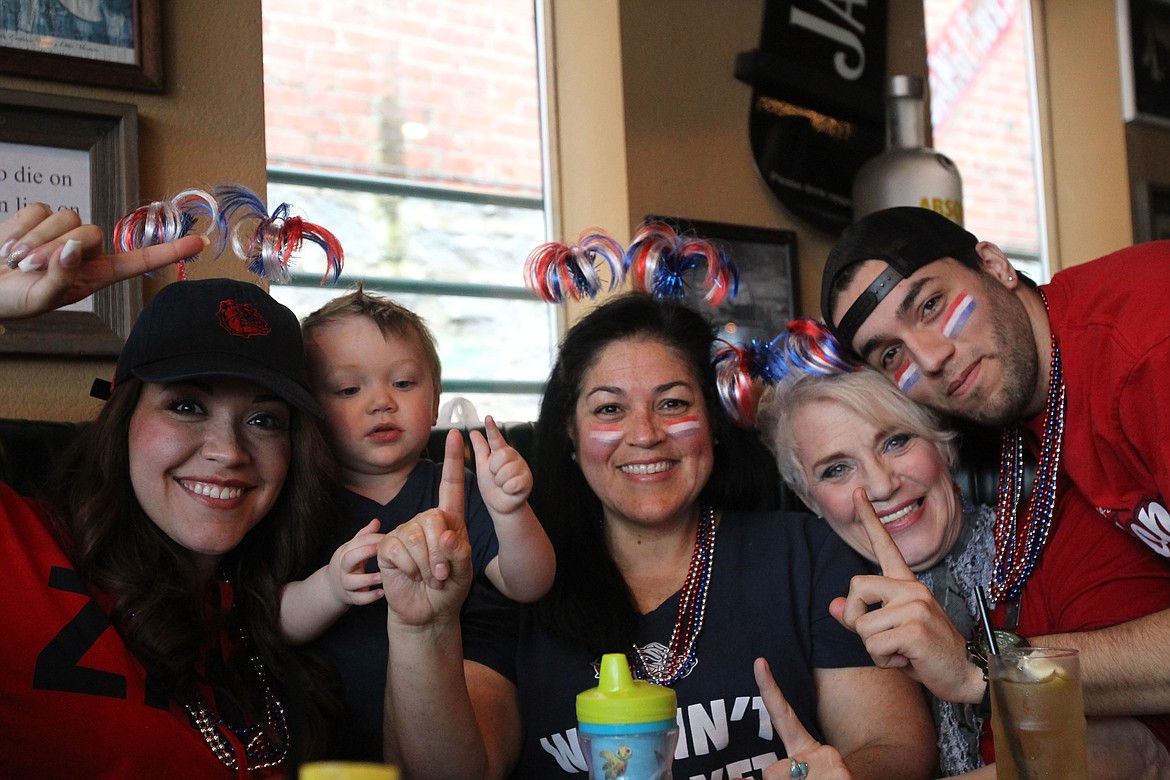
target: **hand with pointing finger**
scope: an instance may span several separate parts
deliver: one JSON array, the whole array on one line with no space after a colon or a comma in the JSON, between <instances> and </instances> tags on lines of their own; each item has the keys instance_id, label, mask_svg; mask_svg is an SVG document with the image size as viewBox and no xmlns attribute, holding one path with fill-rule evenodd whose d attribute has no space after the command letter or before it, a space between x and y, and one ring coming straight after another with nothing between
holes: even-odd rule
<instances>
[{"instance_id":1,"label":"hand with pointing finger","mask_svg":"<svg viewBox=\"0 0 1170 780\"><path fill-rule=\"evenodd\" d=\"M456 620L473 578L470 547L464 516L464 461L462 437L458 430L452 430L447 435L437 508L422 512L385 535L378 547L377 559L391 622L412 626L425 626L437 620Z\"/></svg>"},{"instance_id":2,"label":"hand with pointing finger","mask_svg":"<svg viewBox=\"0 0 1170 780\"><path fill-rule=\"evenodd\" d=\"M487 565L486 574L495 587L512 600L527 603L536 601L550 590L555 574L555 553L547 536L527 500L533 485L533 476L528 464L515 448L510 446L492 417L485 418L486 438L475 430L470 433L475 456L478 486L485 505L489 511L498 541L498 553Z\"/></svg>"},{"instance_id":3,"label":"hand with pointing finger","mask_svg":"<svg viewBox=\"0 0 1170 780\"><path fill-rule=\"evenodd\" d=\"M68 210L53 212L44 203L35 203L24 207L0 224L0 321L33 317L78 301L114 283L161 268L180 259L195 255L207 245L206 238L190 236L172 242L129 252L108 255L102 254L102 232L96 225L82 225L76 213Z\"/></svg>"},{"instance_id":4,"label":"hand with pointing finger","mask_svg":"<svg viewBox=\"0 0 1170 780\"><path fill-rule=\"evenodd\" d=\"M488 416L485 420L486 438L477 431L469 433L477 461L477 482L485 504L494 516L512 514L525 506L533 485L532 473L527 463L515 448L509 445L492 417Z\"/></svg>"},{"instance_id":5,"label":"hand with pointing finger","mask_svg":"<svg viewBox=\"0 0 1170 780\"><path fill-rule=\"evenodd\" d=\"M376 555L377 547L384 535L378 533L380 522L376 518L357 531L353 537L344 543L335 551L326 567L330 594L341 606L370 604L381 598L380 575L376 573L367 573L364 568L368 560Z\"/></svg>"},{"instance_id":6,"label":"hand with pointing finger","mask_svg":"<svg viewBox=\"0 0 1170 780\"><path fill-rule=\"evenodd\" d=\"M976 703L981 700L985 686L982 671L969 660L965 638L957 631L942 607L927 587L917 580L894 541L879 520L862 487L853 494L855 509L867 535L882 574L853 576L848 595L833 600L829 611L840 623L860 636L876 665L883 668L897 667L925 686L937 697L946 701ZM880 605L879 609L870 610L872 605Z\"/></svg>"},{"instance_id":7,"label":"hand with pointing finger","mask_svg":"<svg viewBox=\"0 0 1170 780\"><path fill-rule=\"evenodd\" d=\"M763 774L764 780L807 777L813 780L849 780L853 777L837 750L814 739L800 721L776 684L768 663L762 658L757 658L753 670L759 690L773 726L784 745L788 756L765 769Z\"/></svg>"}]
</instances>

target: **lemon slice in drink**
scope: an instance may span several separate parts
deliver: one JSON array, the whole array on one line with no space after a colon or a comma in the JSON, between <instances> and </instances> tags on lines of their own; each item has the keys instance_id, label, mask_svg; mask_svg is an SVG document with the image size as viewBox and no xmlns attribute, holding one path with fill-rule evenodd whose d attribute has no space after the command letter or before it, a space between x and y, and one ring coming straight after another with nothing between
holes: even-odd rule
<instances>
[{"instance_id":1,"label":"lemon slice in drink","mask_svg":"<svg viewBox=\"0 0 1170 780\"><path fill-rule=\"evenodd\" d=\"M1052 661L1047 658L1030 658L1027 663L1022 664L1021 671L1024 682L1031 683L1045 683L1051 681L1058 673L1057 665Z\"/></svg>"}]
</instances>

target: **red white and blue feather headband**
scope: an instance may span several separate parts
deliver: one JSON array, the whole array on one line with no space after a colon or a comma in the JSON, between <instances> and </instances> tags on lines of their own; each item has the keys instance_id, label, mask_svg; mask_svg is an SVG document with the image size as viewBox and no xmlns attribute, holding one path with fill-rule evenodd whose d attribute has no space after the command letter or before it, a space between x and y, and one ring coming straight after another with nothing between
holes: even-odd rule
<instances>
[{"instance_id":1,"label":"red white and blue feather headband","mask_svg":"<svg viewBox=\"0 0 1170 780\"><path fill-rule=\"evenodd\" d=\"M344 252L339 240L329 231L298 216L290 216L291 206L284 202L268 213L262 200L254 193L241 185L217 185L213 190L226 223L237 219L231 238L233 249L248 265L248 271L278 283L286 283L291 277L290 269L293 255L300 250L305 239L315 243L325 252L327 265L321 284L336 284L343 268ZM252 219L256 221L255 227L249 224Z\"/></svg>"},{"instance_id":2,"label":"red white and blue feather headband","mask_svg":"<svg viewBox=\"0 0 1170 780\"><path fill-rule=\"evenodd\" d=\"M590 228L582 232L576 244L569 245L553 242L543 244L535 248L526 259L524 271L526 285L542 300L552 303L560 303L568 299L579 300L585 297L593 298L604 288L611 291L621 284L624 274L622 246L600 228ZM608 284L604 281L601 271L608 267Z\"/></svg>"},{"instance_id":3,"label":"red white and blue feather headband","mask_svg":"<svg viewBox=\"0 0 1170 780\"><path fill-rule=\"evenodd\" d=\"M686 277L703 268L705 292L704 298L713 309L728 297L734 297L738 291L739 277L738 271L730 256L711 241L677 232L670 224L659 221L645 223L638 231L625 253L625 270L636 289L664 298L684 298L689 284Z\"/></svg>"},{"instance_id":4,"label":"red white and blue feather headband","mask_svg":"<svg viewBox=\"0 0 1170 780\"><path fill-rule=\"evenodd\" d=\"M666 222L649 222L639 230L629 248L624 250L616 240L598 228L590 228L582 233L576 244L548 243L536 247L527 258L524 272L526 285L542 300L555 303L595 296L603 289L614 290L628 274L632 279L634 289L662 298L684 298L689 284L687 277L703 268L704 299L713 307L737 293L739 281L738 271L730 257L712 242L689 235L682 235ZM608 266L608 285L601 273Z\"/></svg>"},{"instance_id":5,"label":"red white and blue feather headband","mask_svg":"<svg viewBox=\"0 0 1170 780\"><path fill-rule=\"evenodd\" d=\"M323 283L335 284L342 270L344 255L340 242L332 233L299 217L289 216L290 205L282 204L269 216L260 197L242 185L224 185L213 186L211 193L197 189L185 190L168 201L157 201L138 208L121 218L115 226L113 240L116 251L123 252L169 242L188 235L202 219L205 223L203 235L216 234L216 257L223 254L230 234L235 253L248 263L249 270L261 277L277 282L287 282L292 255L299 250L305 238L318 244L326 252L327 268ZM194 255L178 261L178 280L186 279L186 264L199 256ZM231 230L232 219L236 219L235 232ZM246 240L239 239L242 231L247 234ZM258 222L254 228L248 223L253 219Z\"/></svg>"},{"instance_id":6,"label":"red white and blue feather headband","mask_svg":"<svg viewBox=\"0 0 1170 780\"><path fill-rule=\"evenodd\" d=\"M117 252L124 252L169 242L187 236L202 218L205 223L202 235L217 233L217 250L222 251L224 245L225 225L222 214L215 198L207 192L196 189L190 189L179 193L170 200L154 202L136 209L124 216L116 223L113 234L113 244ZM178 261L177 277L181 280L186 279L186 264L195 259L198 254Z\"/></svg>"},{"instance_id":7,"label":"red white and blue feather headband","mask_svg":"<svg viewBox=\"0 0 1170 780\"><path fill-rule=\"evenodd\" d=\"M846 355L839 342L821 323L806 317L789 321L783 332L768 342L754 340L745 347L739 347L721 339L713 357L720 400L729 417L742 428L755 428L757 404L763 385L778 383L788 377L801 374L832 376L860 370L861 365Z\"/></svg>"}]
</instances>

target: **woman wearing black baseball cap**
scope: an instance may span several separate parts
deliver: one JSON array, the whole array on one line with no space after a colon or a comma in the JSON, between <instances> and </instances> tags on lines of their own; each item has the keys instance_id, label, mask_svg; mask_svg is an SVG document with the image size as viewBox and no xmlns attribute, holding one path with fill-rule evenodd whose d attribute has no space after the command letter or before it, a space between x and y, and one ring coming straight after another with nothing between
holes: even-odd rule
<instances>
[{"instance_id":1,"label":"woman wearing black baseball cap","mask_svg":"<svg viewBox=\"0 0 1170 780\"><path fill-rule=\"evenodd\" d=\"M163 288L141 314L120 357L108 401L67 456L60 477L40 501L21 497L0 483L0 626L0 776L239 777L288 775L294 760L314 754L310 740L324 732L302 695L293 707L288 694L310 688L298 661L280 642L277 599L282 583L300 574L325 513L327 451L310 417L320 415L305 379L300 331L295 315L255 284L225 279L175 282ZM33 204L0 224L0 321L30 317L80 299L112 283L199 253L207 242L197 236L119 255L101 255L101 231L79 224L76 215Z\"/></svg>"}]
</instances>

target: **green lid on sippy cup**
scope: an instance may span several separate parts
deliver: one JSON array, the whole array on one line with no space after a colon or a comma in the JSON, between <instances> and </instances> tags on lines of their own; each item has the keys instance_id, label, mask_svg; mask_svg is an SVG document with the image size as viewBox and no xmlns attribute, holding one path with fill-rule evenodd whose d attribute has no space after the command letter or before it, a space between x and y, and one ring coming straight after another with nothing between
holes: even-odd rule
<instances>
[{"instance_id":1,"label":"green lid on sippy cup","mask_svg":"<svg viewBox=\"0 0 1170 780\"><path fill-rule=\"evenodd\" d=\"M577 721L586 724L631 724L674 721L677 707L676 694L672 689L633 679L626 656L620 653L602 655L598 686L578 694L576 701Z\"/></svg>"}]
</instances>

